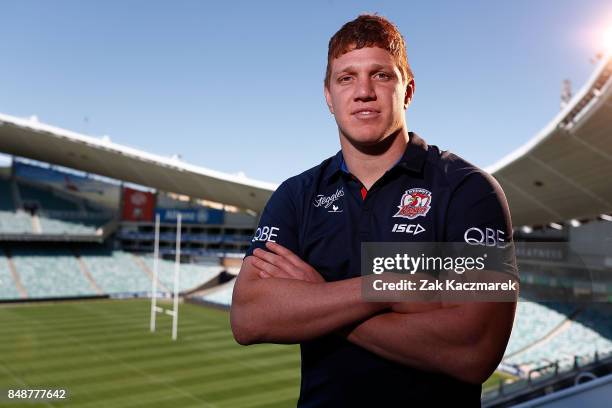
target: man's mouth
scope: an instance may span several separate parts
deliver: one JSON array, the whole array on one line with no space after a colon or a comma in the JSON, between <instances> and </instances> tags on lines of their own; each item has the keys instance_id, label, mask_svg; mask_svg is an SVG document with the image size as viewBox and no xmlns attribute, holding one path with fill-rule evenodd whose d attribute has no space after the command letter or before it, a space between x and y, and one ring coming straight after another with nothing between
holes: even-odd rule
<instances>
[{"instance_id":1,"label":"man's mouth","mask_svg":"<svg viewBox=\"0 0 612 408\"><path fill-rule=\"evenodd\" d=\"M372 109L361 109L354 111L352 114L356 117L360 119L367 119L374 118L380 115L380 112L376 110Z\"/></svg>"}]
</instances>

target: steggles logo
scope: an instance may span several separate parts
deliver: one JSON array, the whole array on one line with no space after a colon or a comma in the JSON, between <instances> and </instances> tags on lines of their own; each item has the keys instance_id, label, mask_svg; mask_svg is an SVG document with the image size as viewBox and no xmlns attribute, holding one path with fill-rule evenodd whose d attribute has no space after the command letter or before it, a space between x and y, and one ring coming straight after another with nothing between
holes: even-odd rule
<instances>
[{"instance_id":1,"label":"steggles logo","mask_svg":"<svg viewBox=\"0 0 612 408\"><path fill-rule=\"evenodd\" d=\"M330 207L336 201L340 198L344 196L343 188L338 188L335 193L329 196L325 196L321 194L317 195L313 203L315 207L322 207L326 209ZM333 207L333 212L340 212L338 207L334 205Z\"/></svg>"}]
</instances>

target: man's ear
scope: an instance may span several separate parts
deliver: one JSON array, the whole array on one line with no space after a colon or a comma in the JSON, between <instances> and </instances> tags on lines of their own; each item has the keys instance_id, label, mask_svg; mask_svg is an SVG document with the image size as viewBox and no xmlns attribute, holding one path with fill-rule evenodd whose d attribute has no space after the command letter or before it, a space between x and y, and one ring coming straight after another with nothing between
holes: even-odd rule
<instances>
[{"instance_id":1,"label":"man's ear","mask_svg":"<svg viewBox=\"0 0 612 408\"><path fill-rule=\"evenodd\" d=\"M404 101L404 109L407 109L411 102L414 94L415 87L415 83L413 78L411 78L408 82L406 89L406 91Z\"/></svg>"},{"instance_id":2,"label":"man's ear","mask_svg":"<svg viewBox=\"0 0 612 408\"><path fill-rule=\"evenodd\" d=\"M324 87L324 94L326 102L327 105L332 115L335 114L332 104L331 100L331 96L328 88L325 84Z\"/></svg>"}]
</instances>

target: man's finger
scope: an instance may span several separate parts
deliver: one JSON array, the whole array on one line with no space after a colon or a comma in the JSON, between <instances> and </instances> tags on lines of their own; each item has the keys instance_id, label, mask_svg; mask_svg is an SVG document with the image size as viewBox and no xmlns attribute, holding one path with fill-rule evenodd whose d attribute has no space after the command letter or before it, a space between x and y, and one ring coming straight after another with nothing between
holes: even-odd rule
<instances>
[{"instance_id":1,"label":"man's finger","mask_svg":"<svg viewBox=\"0 0 612 408\"><path fill-rule=\"evenodd\" d=\"M294 264L293 264L284 257L271 252L266 251L262 249L258 248L253 253L254 256L259 259L274 265L292 277L299 278L299 276L295 273L297 272Z\"/></svg>"},{"instance_id":2,"label":"man's finger","mask_svg":"<svg viewBox=\"0 0 612 408\"><path fill-rule=\"evenodd\" d=\"M286 259L292 264L296 266L302 267L307 264L302 260L295 254L290 250L283 246L274 242L268 241L266 243L266 247L275 253L281 256Z\"/></svg>"},{"instance_id":3,"label":"man's finger","mask_svg":"<svg viewBox=\"0 0 612 408\"><path fill-rule=\"evenodd\" d=\"M260 259L256 257L252 261L254 266L261 271L268 273L270 275L274 276L281 275L285 275L286 273L276 266L264 260Z\"/></svg>"},{"instance_id":4,"label":"man's finger","mask_svg":"<svg viewBox=\"0 0 612 408\"><path fill-rule=\"evenodd\" d=\"M287 248L275 242L269 241L268 240L265 244L267 248L271 250L280 255L286 256L287 255L293 254L294 253Z\"/></svg>"},{"instance_id":5,"label":"man's finger","mask_svg":"<svg viewBox=\"0 0 612 408\"><path fill-rule=\"evenodd\" d=\"M282 263L283 259L282 257L274 253L258 248L253 251L253 255L258 258L263 260L274 265L278 266Z\"/></svg>"},{"instance_id":6,"label":"man's finger","mask_svg":"<svg viewBox=\"0 0 612 408\"><path fill-rule=\"evenodd\" d=\"M288 249L279 244L270 241L266 242L266 247L280 256L283 260L289 264L290 272L298 279L314 282L322 282L324 280L318 272L298 256Z\"/></svg>"}]
</instances>

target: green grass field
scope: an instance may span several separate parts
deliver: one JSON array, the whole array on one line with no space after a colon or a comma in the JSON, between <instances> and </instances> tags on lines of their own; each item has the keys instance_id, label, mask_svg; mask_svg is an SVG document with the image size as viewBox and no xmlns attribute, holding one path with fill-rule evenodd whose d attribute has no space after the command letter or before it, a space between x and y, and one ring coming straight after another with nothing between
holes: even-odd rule
<instances>
[{"instance_id":1,"label":"green grass field","mask_svg":"<svg viewBox=\"0 0 612 408\"><path fill-rule=\"evenodd\" d=\"M489 390L498 387L501 380L508 381L515 381L517 378L509 374L501 372L494 372L489 378L483 385L483 390Z\"/></svg>"},{"instance_id":2,"label":"green grass field","mask_svg":"<svg viewBox=\"0 0 612 408\"><path fill-rule=\"evenodd\" d=\"M299 370L300 359L298 346L262 345L243 347L236 344L231 335L227 312L190 304L180 305L179 341L171 342L171 317L158 314L158 332L149 333L149 302L145 300L106 300L0 306L0 389L4 394L9 389L68 389L68 400L36 404L10 403L0 397L0 406L27 406L116 407L288 407L295 406L299 390L300 375ZM497 384L499 376L495 375L487 383Z\"/></svg>"},{"instance_id":3,"label":"green grass field","mask_svg":"<svg viewBox=\"0 0 612 408\"><path fill-rule=\"evenodd\" d=\"M243 347L236 344L231 335L227 312L186 304L180 305L179 338L175 343L171 339L171 316L158 315L158 332L149 333L149 302L141 300L95 301L7 306L0 306L0 389L19 388L66 388L70 397L62 402L53 401L35 406L113 407L280 407L295 406L299 390L299 350L298 346L262 345ZM17 407L34 406L22 402L8 405ZM0 399L0 406L6 406L6 399Z\"/></svg>"}]
</instances>

